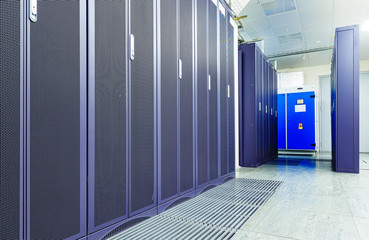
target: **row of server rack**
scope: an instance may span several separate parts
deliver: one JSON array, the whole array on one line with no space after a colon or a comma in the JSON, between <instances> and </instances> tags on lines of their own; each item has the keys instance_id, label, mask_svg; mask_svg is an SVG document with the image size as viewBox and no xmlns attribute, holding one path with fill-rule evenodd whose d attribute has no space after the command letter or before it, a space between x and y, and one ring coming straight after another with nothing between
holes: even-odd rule
<instances>
[{"instance_id":1,"label":"row of server rack","mask_svg":"<svg viewBox=\"0 0 369 240\"><path fill-rule=\"evenodd\" d=\"M359 157L359 76L360 72L359 59L359 25L336 28L335 35L334 46L331 65L331 118L332 156L333 170L338 172L355 173L359 173L360 162Z\"/></svg>"},{"instance_id":2,"label":"row of server rack","mask_svg":"<svg viewBox=\"0 0 369 240\"><path fill-rule=\"evenodd\" d=\"M239 63L239 138L240 143L239 152L240 166L247 167L256 167L264 163L277 157L278 153L278 137L277 86L277 71L255 43L239 45L238 59Z\"/></svg>"},{"instance_id":3,"label":"row of server rack","mask_svg":"<svg viewBox=\"0 0 369 240\"><path fill-rule=\"evenodd\" d=\"M217 0L46 0L1 0L0 5L0 115L1 119L0 152L0 239L105 239L114 233L170 207L234 176L235 164L234 133L234 24L232 12L225 2Z\"/></svg>"}]
</instances>

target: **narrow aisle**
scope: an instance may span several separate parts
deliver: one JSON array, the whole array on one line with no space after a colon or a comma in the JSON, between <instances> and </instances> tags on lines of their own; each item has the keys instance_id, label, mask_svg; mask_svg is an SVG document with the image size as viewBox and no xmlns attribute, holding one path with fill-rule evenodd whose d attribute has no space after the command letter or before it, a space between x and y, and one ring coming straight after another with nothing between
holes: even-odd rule
<instances>
[{"instance_id":1,"label":"narrow aisle","mask_svg":"<svg viewBox=\"0 0 369 240\"><path fill-rule=\"evenodd\" d=\"M257 168L237 168L236 177L262 179L267 179L284 182L279 191L264 205L251 218L232 239L316 239L368 239L369 213L369 171L362 168L360 174L349 174L332 172L331 162L326 160L320 161L311 161L311 157L282 157Z\"/></svg>"}]
</instances>

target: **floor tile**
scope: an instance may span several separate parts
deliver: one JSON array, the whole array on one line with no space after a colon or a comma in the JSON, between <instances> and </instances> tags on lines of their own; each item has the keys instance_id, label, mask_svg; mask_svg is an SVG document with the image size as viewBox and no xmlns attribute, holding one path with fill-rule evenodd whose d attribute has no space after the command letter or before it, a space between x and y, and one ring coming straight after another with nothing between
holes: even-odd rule
<instances>
[{"instance_id":1,"label":"floor tile","mask_svg":"<svg viewBox=\"0 0 369 240\"><path fill-rule=\"evenodd\" d=\"M355 218L356 225L360 236L361 240L368 240L369 238L369 219Z\"/></svg>"},{"instance_id":2,"label":"floor tile","mask_svg":"<svg viewBox=\"0 0 369 240\"><path fill-rule=\"evenodd\" d=\"M253 232L245 231L238 231L234 237L233 236L232 240L251 240L249 239L256 240L287 240L292 238L288 238L277 236L266 234Z\"/></svg>"}]
</instances>

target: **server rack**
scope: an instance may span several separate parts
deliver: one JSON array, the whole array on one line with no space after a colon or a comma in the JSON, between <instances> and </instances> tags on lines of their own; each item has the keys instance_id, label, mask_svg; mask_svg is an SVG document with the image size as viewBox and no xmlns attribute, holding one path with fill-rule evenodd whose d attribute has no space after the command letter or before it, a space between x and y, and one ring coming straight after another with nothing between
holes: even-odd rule
<instances>
[{"instance_id":1,"label":"server rack","mask_svg":"<svg viewBox=\"0 0 369 240\"><path fill-rule=\"evenodd\" d=\"M219 68L220 76L219 74L220 86L219 90L220 98L219 96L220 106L219 105L220 112L220 158L220 175L222 176L228 173L228 158L227 151L228 145L227 132L228 128L227 111L228 86L227 75L227 37L227 21L225 8L220 1L219 6L219 38L220 52L219 56L220 62L220 66L225 66Z\"/></svg>"},{"instance_id":2,"label":"server rack","mask_svg":"<svg viewBox=\"0 0 369 240\"><path fill-rule=\"evenodd\" d=\"M86 151L87 133L86 118L87 114L86 103L87 90L86 67L86 1L39 1L37 19L30 17L27 21L27 116L27 194L26 206L27 208L26 233L26 239L54 239L77 238L83 237L86 233Z\"/></svg>"},{"instance_id":3,"label":"server rack","mask_svg":"<svg viewBox=\"0 0 369 240\"><path fill-rule=\"evenodd\" d=\"M178 69L179 64L178 37L178 27L177 0L168 0L160 2L160 11L166 14L160 14L160 28L158 32L160 33L159 47L160 57L160 77L159 88L160 92L159 97L160 115L159 140L162 144L159 148L159 163L158 180L159 204L177 196L179 192L178 186L179 182L179 146L179 132L178 128L179 114L179 92Z\"/></svg>"},{"instance_id":4,"label":"server rack","mask_svg":"<svg viewBox=\"0 0 369 240\"><path fill-rule=\"evenodd\" d=\"M24 239L23 217L26 210L23 204L25 195L23 194L24 184L24 164L26 152L24 152L26 140L24 134L26 119L25 105L26 101L25 74L25 63L24 59L25 53L25 18L23 18L25 11L25 6L23 1L4 0L6 1L0 1L0 75L1 82L0 89L0 100L1 104L0 113L0 198L0 239Z\"/></svg>"},{"instance_id":5,"label":"server rack","mask_svg":"<svg viewBox=\"0 0 369 240\"><path fill-rule=\"evenodd\" d=\"M335 47L333 51L331 70L331 85L332 87L331 98L332 112L331 110L332 126L332 151L333 169L338 172L355 173L359 173L359 25L355 25L335 29Z\"/></svg>"},{"instance_id":6,"label":"server rack","mask_svg":"<svg viewBox=\"0 0 369 240\"><path fill-rule=\"evenodd\" d=\"M95 239L102 239L163 210L178 197L191 197L201 192L208 184L215 185L234 175L234 82L233 33L232 14L226 3L213 0L203 1L167 0L167 4L162 4L158 1L120 0L116 1L96 0L89 1L87 10L86 1L38 1L38 13L26 14L24 1L5 1L0 2L0 19L7 18L0 23L1 33L1 101L13 108L1 108L1 158L0 179L7 190L10 183L12 191L0 189L0 213L6 224L0 226L1 238L12 239ZM200 27L205 30L204 49L200 47ZM162 20L175 8L176 19ZM198 11L205 11L205 22L200 23ZM182 79L179 78L178 59L182 59ZM164 183L174 175L178 181L168 185ZM220 31L220 15L224 16L223 31ZM201 138L207 140L200 146L200 129L204 126ZM170 144L171 151L167 151L162 143ZM222 66L220 52L220 36L222 40ZM201 98L205 116L199 109ZM225 156L220 163L218 151ZM169 120L174 112L175 123ZM206 157L199 160L200 151ZM165 39L160 34L173 37ZM218 147L222 141L223 151ZM204 168L200 173L200 162ZM224 13L219 12L222 4ZM221 126L220 114L224 119ZM160 167L171 165L166 169Z\"/></svg>"},{"instance_id":7,"label":"server rack","mask_svg":"<svg viewBox=\"0 0 369 240\"><path fill-rule=\"evenodd\" d=\"M276 157L278 156L278 78L277 71L278 70L274 69L274 82L273 80L274 86L273 92L274 96L274 102L273 100L274 106L274 114L273 112L274 120L274 147L273 145L274 152L273 156Z\"/></svg>"},{"instance_id":8,"label":"server rack","mask_svg":"<svg viewBox=\"0 0 369 240\"><path fill-rule=\"evenodd\" d=\"M218 149L219 151L218 138L218 74L218 66L217 62L218 56L217 44L218 34L218 12L217 1L212 0L208 0L208 17L209 15L208 23L208 27L209 35L208 39L209 53L208 52L209 70L208 80L209 88L209 103L208 128L209 148L208 152L209 156L209 168L210 172L209 177L209 181L216 180L219 176L219 162L218 158L219 156Z\"/></svg>"},{"instance_id":9,"label":"server rack","mask_svg":"<svg viewBox=\"0 0 369 240\"><path fill-rule=\"evenodd\" d=\"M180 148L180 193L182 194L195 189L195 175L194 171L195 167L194 144L194 96L193 92L194 88L194 43L193 30L194 26L193 5L193 0L179 0L179 46L180 70L180 104L180 118L179 122Z\"/></svg>"},{"instance_id":10,"label":"server rack","mask_svg":"<svg viewBox=\"0 0 369 240\"><path fill-rule=\"evenodd\" d=\"M203 186L209 182L209 148L208 130L209 98L209 74L208 67L209 69L208 53L209 45L208 34L209 30L208 19L208 8L209 0L205 1L196 1L196 67L196 78L197 86L196 90L197 104L197 115L196 127L197 157L196 155L197 163L197 176L196 187L200 187Z\"/></svg>"},{"instance_id":11,"label":"server rack","mask_svg":"<svg viewBox=\"0 0 369 240\"><path fill-rule=\"evenodd\" d=\"M88 194L88 232L91 233L127 218L128 214L128 161L129 157L128 140L128 113L129 105L128 61L128 20L129 1L124 0L116 1L95 0L89 2L88 16L89 26L89 58L88 62L89 70L89 111L88 118L89 124L88 169L89 175Z\"/></svg>"},{"instance_id":12,"label":"server rack","mask_svg":"<svg viewBox=\"0 0 369 240\"><path fill-rule=\"evenodd\" d=\"M268 123L268 112L269 114L268 105L268 88L269 74L268 63L265 55L263 55L263 89L262 87L263 95L263 134L263 158L268 160L269 156L268 152L269 154L268 138L269 134Z\"/></svg>"},{"instance_id":13,"label":"server rack","mask_svg":"<svg viewBox=\"0 0 369 240\"><path fill-rule=\"evenodd\" d=\"M275 70L272 65L267 62L265 57L256 44L245 44L239 46L241 60L239 77L240 97L240 157L240 165L247 167L256 167L276 157L277 151L275 141L277 134L274 125L275 120L274 111L274 106L276 79L274 78Z\"/></svg>"},{"instance_id":14,"label":"server rack","mask_svg":"<svg viewBox=\"0 0 369 240\"><path fill-rule=\"evenodd\" d=\"M227 100L228 120L227 125L228 127L227 144L228 169L227 174L234 172L235 168L235 120L234 99L235 101L234 94L234 82L235 84L234 75L234 28L236 24L233 19L231 14L228 11L227 16L227 27L228 39L227 46L228 44L227 61L227 76L228 84Z\"/></svg>"},{"instance_id":15,"label":"server rack","mask_svg":"<svg viewBox=\"0 0 369 240\"><path fill-rule=\"evenodd\" d=\"M273 108L273 83L274 79L273 75L274 69L270 62L268 65L268 111L268 132L272 134L268 134L268 158L271 158L273 155L273 144L272 140L274 136L273 133Z\"/></svg>"}]
</instances>

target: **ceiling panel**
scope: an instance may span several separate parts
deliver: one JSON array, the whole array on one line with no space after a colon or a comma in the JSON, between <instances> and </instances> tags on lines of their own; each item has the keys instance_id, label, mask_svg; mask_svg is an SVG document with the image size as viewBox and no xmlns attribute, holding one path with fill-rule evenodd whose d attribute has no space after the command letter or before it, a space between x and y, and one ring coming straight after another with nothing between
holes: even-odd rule
<instances>
[{"instance_id":1,"label":"ceiling panel","mask_svg":"<svg viewBox=\"0 0 369 240\"><path fill-rule=\"evenodd\" d=\"M290 23L282 24L277 26L273 28L273 31L276 36L280 36L289 35L296 33L301 33L302 31L301 25L292 22Z\"/></svg>"},{"instance_id":2,"label":"ceiling panel","mask_svg":"<svg viewBox=\"0 0 369 240\"><path fill-rule=\"evenodd\" d=\"M264 38L264 47L266 55L291 54L302 51L309 51L314 49L331 47L333 44L335 28L364 22L364 18L369 18L369 0L250 0L249 4L245 8L243 12L250 16L247 23L250 27L243 30L243 36L252 36L247 39L253 39ZM278 68L288 68L314 66L316 65L329 64L332 53L329 51L318 52L286 57L278 59ZM363 60L369 60L369 32L360 32L360 58ZM281 7L281 3L288 1L290 5L294 2L296 10L286 11L268 16L266 14L262 4L274 2L263 6L269 6L269 12L292 9L291 7ZM271 6L275 6L276 10L271 10ZM247 29L251 29L249 33Z\"/></svg>"},{"instance_id":3,"label":"ceiling panel","mask_svg":"<svg viewBox=\"0 0 369 240\"><path fill-rule=\"evenodd\" d=\"M277 60L277 68L278 70L295 68L306 67L310 66L310 64L307 56L302 54L303 55L296 55L287 57L279 58Z\"/></svg>"},{"instance_id":4,"label":"ceiling panel","mask_svg":"<svg viewBox=\"0 0 369 240\"><path fill-rule=\"evenodd\" d=\"M274 28L278 27L282 25L295 24L299 24L300 26L300 21L299 16L297 11L289 11L291 12L287 12L275 15L269 16L267 17L272 28Z\"/></svg>"},{"instance_id":5,"label":"ceiling panel","mask_svg":"<svg viewBox=\"0 0 369 240\"><path fill-rule=\"evenodd\" d=\"M329 65L331 62L333 52L332 50L328 50L328 51L317 52L313 53L309 53L308 56L309 62L311 67L312 66L325 65Z\"/></svg>"}]
</instances>

